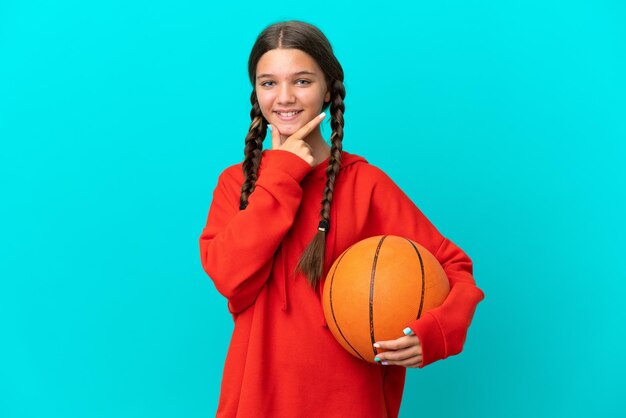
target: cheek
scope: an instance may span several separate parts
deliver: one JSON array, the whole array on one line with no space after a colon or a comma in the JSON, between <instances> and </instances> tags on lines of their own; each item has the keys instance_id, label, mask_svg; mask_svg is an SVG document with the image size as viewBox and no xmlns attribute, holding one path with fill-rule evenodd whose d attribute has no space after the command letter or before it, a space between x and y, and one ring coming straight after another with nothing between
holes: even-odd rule
<instances>
[{"instance_id":1,"label":"cheek","mask_svg":"<svg viewBox=\"0 0 626 418\"><path fill-rule=\"evenodd\" d=\"M270 95L264 94L258 94L257 92L257 100L259 104L259 106L264 117L267 119L269 116L270 110L271 112L272 98L268 96Z\"/></svg>"},{"instance_id":2,"label":"cheek","mask_svg":"<svg viewBox=\"0 0 626 418\"><path fill-rule=\"evenodd\" d=\"M308 94L306 98L302 98L307 102L308 105L316 107L320 107L323 103L324 99L324 92L322 91L314 91L316 92L311 91L310 94Z\"/></svg>"}]
</instances>

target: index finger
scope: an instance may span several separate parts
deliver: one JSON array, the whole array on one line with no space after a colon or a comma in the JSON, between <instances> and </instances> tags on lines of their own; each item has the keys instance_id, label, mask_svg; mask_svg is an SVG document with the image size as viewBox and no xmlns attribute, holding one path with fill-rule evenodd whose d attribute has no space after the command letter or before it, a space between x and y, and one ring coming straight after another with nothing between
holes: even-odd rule
<instances>
[{"instance_id":1,"label":"index finger","mask_svg":"<svg viewBox=\"0 0 626 418\"><path fill-rule=\"evenodd\" d=\"M317 127L326 116L325 112L323 112L317 116L310 121L289 137L287 140L294 139L302 139L308 135L311 131Z\"/></svg>"}]
</instances>

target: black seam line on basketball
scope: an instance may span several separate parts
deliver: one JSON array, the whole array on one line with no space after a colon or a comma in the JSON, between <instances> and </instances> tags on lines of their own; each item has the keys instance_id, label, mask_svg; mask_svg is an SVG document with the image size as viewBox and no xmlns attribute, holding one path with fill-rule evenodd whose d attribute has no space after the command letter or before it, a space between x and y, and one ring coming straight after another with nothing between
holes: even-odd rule
<instances>
[{"instance_id":1,"label":"black seam line on basketball","mask_svg":"<svg viewBox=\"0 0 626 418\"><path fill-rule=\"evenodd\" d=\"M384 235L379 241L374 257L373 262L370 283L369 309L370 334L373 353L375 356L378 354L377 349L373 345L376 341L375 336L373 318L373 298L375 278L376 267L377 261L381 246L387 235Z\"/></svg>"},{"instance_id":2,"label":"black seam line on basketball","mask_svg":"<svg viewBox=\"0 0 626 418\"><path fill-rule=\"evenodd\" d=\"M425 282L424 264L419 250L414 244L412 241L407 239L407 240L415 250L418 256L420 263L421 273L422 277L422 281L421 298L418 312L416 320L420 318L423 307L424 302Z\"/></svg>"},{"instance_id":3,"label":"black seam line on basketball","mask_svg":"<svg viewBox=\"0 0 626 418\"><path fill-rule=\"evenodd\" d=\"M337 262L332 274L331 279L329 290L329 294L330 306L333 321L337 329L344 340L360 358L366 361L363 357L350 343L341 330L341 328L338 323L334 311L333 304L332 291L334 280L335 273L341 261L344 256L352 246L343 253Z\"/></svg>"}]
</instances>

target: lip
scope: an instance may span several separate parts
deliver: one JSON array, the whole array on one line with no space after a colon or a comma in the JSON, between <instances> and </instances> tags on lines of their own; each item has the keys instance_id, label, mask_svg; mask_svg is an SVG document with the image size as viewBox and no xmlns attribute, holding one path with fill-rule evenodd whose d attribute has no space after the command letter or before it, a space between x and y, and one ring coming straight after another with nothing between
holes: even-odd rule
<instances>
[{"instance_id":1,"label":"lip","mask_svg":"<svg viewBox=\"0 0 626 418\"><path fill-rule=\"evenodd\" d=\"M274 112L279 119L283 121L291 121L296 119L300 116L303 111L304 110L293 109L289 109L291 110L275 110ZM284 113L290 112L294 112L292 111L297 111L298 113L294 115L288 117L280 114L277 112L286 112Z\"/></svg>"}]
</instances>

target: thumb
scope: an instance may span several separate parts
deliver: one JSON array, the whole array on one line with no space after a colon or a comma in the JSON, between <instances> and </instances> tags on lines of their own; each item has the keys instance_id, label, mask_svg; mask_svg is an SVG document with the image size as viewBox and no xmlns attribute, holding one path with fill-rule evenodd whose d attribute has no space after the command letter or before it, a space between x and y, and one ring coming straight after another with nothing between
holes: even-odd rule
<instances>
[{"instance_id":1,"label":"thumb","mask_svg":"<svg viewBox=\"0 0 626 418\"><path fill-rule=\"evenodd\" d=\"M269 128L271 133L272 139L272 149L275 149L274 150L279 148L281 144L280 141L280 133L278 129L278 128L270 124L268 124L268 130Z\"/></svg>"}]
</instances>

